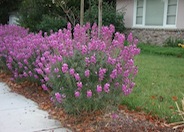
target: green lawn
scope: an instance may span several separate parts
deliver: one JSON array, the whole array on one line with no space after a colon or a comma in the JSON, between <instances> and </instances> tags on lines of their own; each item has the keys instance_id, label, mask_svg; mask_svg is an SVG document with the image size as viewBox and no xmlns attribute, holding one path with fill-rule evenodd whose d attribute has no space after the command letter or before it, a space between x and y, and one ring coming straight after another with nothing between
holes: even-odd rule
<instances>
[{"instance_id":1,"label":"green lawn","mask_svg":"<svg viewBox=\"0 0 184 132\"><path fill-rule=\"evenodd\" d=\"M140 108L149 113L155 114L162 118L166 119L168 122L172 122L180 120L181 120L179 115L173 113L177 111L177 109L173 100L172 99L173 96L177 96L180 100L182 97L182 93L184 93L184 58L179 58L175 56L167 55L162 55L154 54L146 52L145 54L144 50L140 55L136 57L135 61L139 68L139 72L135 80L136 84L136 86L133 91L133 93L126 97L124 97L122 103L126 105L131 109L133 109ZM171 50L169 49L171 48L164 48L164 50L168 51L167 49ZM175 53L174 49L172 53ZM182 50L177 48L176 48L178 50ZM178 103L181 105L180 101ZM150 51L152 50L150 47ZM174 109L170 108L174 107Z\"/></svg>"}]
</instances>

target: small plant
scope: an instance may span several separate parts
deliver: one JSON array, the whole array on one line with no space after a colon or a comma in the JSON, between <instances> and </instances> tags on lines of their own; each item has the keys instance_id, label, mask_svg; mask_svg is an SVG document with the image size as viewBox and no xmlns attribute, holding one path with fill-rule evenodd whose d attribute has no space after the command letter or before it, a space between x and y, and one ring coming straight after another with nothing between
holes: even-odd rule
<instances>
[{"instance_id":1,"label":"small plant","mask_svg":"<svg viewBox=\"0 0 184 132\"><path fill-rule=\"evenodd\" d=\"M178 122L170 123L169 126L173 126L174 131L175 130L179 128L184 126L184 94L183 96L183 100L182 98L181 103L182 109L180 109L180 108L177 101L178 101L178 98L174 96L173 99L175 102L177 108L177 112L179 116L181 116L182 121Z\"/></svg>"},{"instance_id":2,"label":"small plant","mask_svg":"<svg viewBox=\"0 0 184 132\"><path fill-rule=\"evenodd\" d=\"M184 44L179 43L178 46L182 48L184 48Z\"/></svg>"},{"instance_id":3,"label":"small plant","mask_svg":"<svg viewBox=\"0 0 184 132\"><path fill-rule=\"evenodd\" d=\"M177 47L179 43L180 44L183 44L184 42L184 40L182 39L175 38L169 37L170 38L166 39L165 44L165 46L170 47Z\"/></svg>"}]
</instances>

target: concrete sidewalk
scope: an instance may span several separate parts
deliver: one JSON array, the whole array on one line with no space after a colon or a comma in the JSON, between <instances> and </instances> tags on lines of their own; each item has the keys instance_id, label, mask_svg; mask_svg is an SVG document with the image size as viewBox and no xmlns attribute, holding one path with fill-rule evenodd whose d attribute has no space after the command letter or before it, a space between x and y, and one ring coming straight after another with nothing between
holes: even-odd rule
<instances>
[{"instance_id":1,"label":"concrete sidewalk","mask_svg":"<svg viewBox=\"0 0 184 132\"><path fill-rule=\"evenodd\" d=\"M0 132L71 132L69 129L63 128L59 121L53 119L49 119L49 114L45 111L39 109L37 104L34 102L18 94L11 92L10 91L9 87L4 83L0 82Z\"/></svg>"}]
</instances>

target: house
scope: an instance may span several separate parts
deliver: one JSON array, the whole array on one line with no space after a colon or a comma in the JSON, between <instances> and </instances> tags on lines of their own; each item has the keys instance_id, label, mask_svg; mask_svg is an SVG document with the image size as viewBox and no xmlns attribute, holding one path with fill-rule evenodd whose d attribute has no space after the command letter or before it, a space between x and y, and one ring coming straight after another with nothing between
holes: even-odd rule
<instances>
[{"instance_id":1,"label":"house","mask_svg":"<svg viewBox=\"0 0 184 132\"><path fill-rule=\"evenodd\" d=\"M18 19L19 21L17 12L12 12L10 13L9 14L9 19L8 24L11 25L18 25Z\"/></svg>"},{"instance_id":2,"label":"house","mask_svg":"<svg viewBox=\"0 0 184 132\"><path fill-rule=\"evenodd\" d=\"M175 39L184 39L184 0L118 0L116 1L117 5L116 6L117 10L121 9L122 7L125 11L125 17L124 15L125 23L125 27L127 28L127 32L131 32L138 38L140 42L153 44L157 44L161 45L170 37L174 38Z\"/></svg>"}]
</instances>

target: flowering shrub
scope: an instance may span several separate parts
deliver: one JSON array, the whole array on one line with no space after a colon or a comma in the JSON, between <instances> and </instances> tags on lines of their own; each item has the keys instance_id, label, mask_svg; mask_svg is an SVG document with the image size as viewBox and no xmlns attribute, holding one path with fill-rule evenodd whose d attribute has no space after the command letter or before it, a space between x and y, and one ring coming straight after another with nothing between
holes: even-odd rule
<instances>
[{"instance_id":1,"label":"flowering shrub","mask_svg":"<svg viewBox=\"0 0 184 132\"><path fill-rule=\"evenodd\" d=\"M80 113L83 111L93 111L99 109L105 109L106 107L119 104L122 96L130 94L135 84L133 81L135 76L137 73L137 68L134 64L134 56L139 54L140 50L137 47L138 40L133 38L132 34L125 38L124 34L116 32L113 25L101 27L101 37L98 37L98 31L96 23L91 27L89 23L83 26L76 25L73 32L69 23L67 29L59 30L58 32L52 33L48 37L46 33L43 37L41 32L37 34L29 33L26 29L19 27L15 27L15 31L11 34L11 27L7 26L0 26L0 34L3 34L0 39L0 59L5 58L5 62L10 71L13 73L15 79L19 78L28 79L39 82L44 90L52 89L51 98L53 102L61 106L69 113ZM128 41L128 46L123 44Z\"/></svg>"},{"instance_id":2,"label":"flowering shrub","mask_svg":"<svg viewBox=\"0 0 184 132\"><path fill-rule=\"evenodd\" d=\"M70 113L80 113L83 111L91 111L99 109L103 109L109 106L119 104L123 95L127 95L131 93L135 83L133 82L134 78L137 73L137 68L134 64L134 56L138 54L140 51L137 47L137 39L133 39L132 33L128 35L127 41L123 34L118 33L118 32L114 34L114 28L111 24L109 27L102 27L100 39L97 34L97 25L93 25L92 29L88 24L82 27L78 25L74 28L73 37L72 36L71 28L69 27L64 35L62 39L65 42L61 44L67 50L58 51L62 57L62 61L56 64L51 66L51 72L49 75L49 80L47 84L53 89L52 100L65 108L66 111ZM128 46L124 46L125 41L129 42Z\"/></svg>"},{"instance_id":3,"label":"flowering shrub","mask_svg":"<svg viewBox=\"0 0 184 132\"><path fill-rule=\"evenodd\" d=\"M28 34L28 30L24 29L24 28L12 25L6 25L2 26L1 24L0 29L0 67L4 69L7 69L6 64L7 59L12 51L15 44L14 42L18 39L23 37L27 35Z\"/></svg>"}]
</instances>

